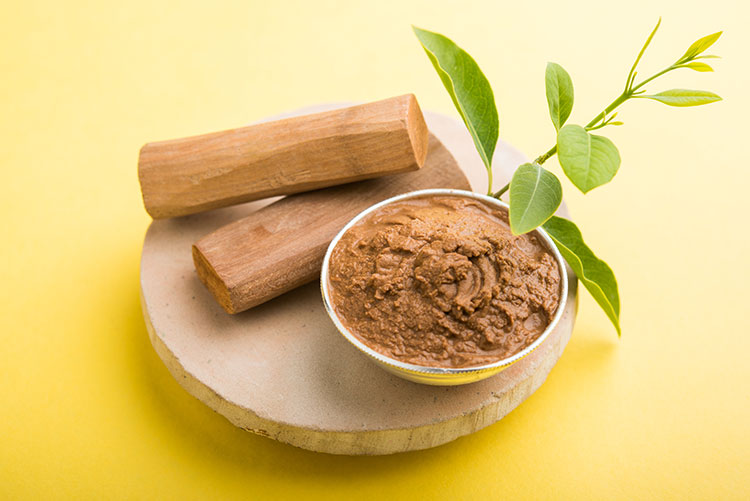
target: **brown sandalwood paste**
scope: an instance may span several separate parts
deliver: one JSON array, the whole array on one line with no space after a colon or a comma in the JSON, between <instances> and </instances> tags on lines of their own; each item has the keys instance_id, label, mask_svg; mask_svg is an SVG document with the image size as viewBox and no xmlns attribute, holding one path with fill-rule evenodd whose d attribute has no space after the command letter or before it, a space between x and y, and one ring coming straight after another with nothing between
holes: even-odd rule
<instances>
[{"instance_id":1,"label":"brown sandalwood paste","mask_svg":"<svg viewBox=\"0 0 750 501\"><path fill-rule=\"evenodd\" d=\"M424 366L465 367L490 363L512 356L531 344L545 329L554 315L560 300L561 279L558 264L541 239L535 234L511 235L506 210L466 197L446 195L427 196L390 203L367 215L344 234L332 252L329 277L332 305L345 327L373 350L401 361Z\"/></svg>"}]
</instances>

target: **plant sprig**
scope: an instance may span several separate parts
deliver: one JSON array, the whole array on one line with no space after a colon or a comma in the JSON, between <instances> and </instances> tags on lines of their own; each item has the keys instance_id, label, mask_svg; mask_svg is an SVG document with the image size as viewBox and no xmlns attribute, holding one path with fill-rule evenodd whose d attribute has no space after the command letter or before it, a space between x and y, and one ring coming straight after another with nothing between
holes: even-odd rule
<instances>
[{"instance_id":1,"label":"plant sprig","mask_svg":"<svg viewBox=\"0 0 750 501\"><path fill-rule=\"evenodd\" d=\"M611 181L619 169L621 161L619 151L610 139L590 132L621 124L615 110L630 99L649 99L671 106L683 107L708 104L722 99L710 91L673 89L647 95L645 86L665 74L680 69L690 69L700 72L714 71L711 66L699 60L718 58L702 54L718 40L722 32L713 33L694 42L678 60L660 71L636 83L639 63L661 24L661 17L643 45L628 73L622 93L585 125L565 124L573 109L574 93L571 76L558 63L548 63L545 74L546 96L551 120L557 133L556 143L532 162L518 166L509 183L493 193L491 162L498 135L498 116L493 93L488 81L472 57L449 39L439 34L414 27L414 31L439 75L469 131L488 172L488 195L499 199L509 191L510 225L514 234L522 234L541 226L548 232L578 277L613 323L619 335L621 331L619 322L620 304L617 283L611 268L588 248L576 224L554 215L562 201L562 186L556 175L541 166L556 153L564 174L581 192L586 193Z\"/></svg>"}]
</instances>

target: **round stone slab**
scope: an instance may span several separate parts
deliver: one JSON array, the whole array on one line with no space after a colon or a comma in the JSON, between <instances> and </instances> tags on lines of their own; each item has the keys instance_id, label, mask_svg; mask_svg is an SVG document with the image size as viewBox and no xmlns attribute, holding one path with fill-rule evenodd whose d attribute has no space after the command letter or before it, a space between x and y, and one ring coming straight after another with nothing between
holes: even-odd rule
<instances>
[{"instance_id":1,"label":"round stone slab","mask_svg":"<svg viewBox=\"0 0 750 501\"><path fill-rule=\"evenodd\" d=\"M382 370L347 342L337 331L324 311L318 283L311 283L236 316L225 313L197 277L192 263L191 245L202 236L269 203L265 200L176 219L154 221L149 227L144 243L141 265L141 302L151 343L171 373L187 391L239 427L304 449L337 454L363 455L386 454L434 447L478 430L501 419L542 385L570 338L576 312L576 280L569 269L570 286L565 313L554 331L538 349L498 375L471 385L448 387L426 386L403 380ZM486 172L462 123L436 113L424 113L430 131L449 149L477 191L486 192ZM527 160L516 150L501 140L494 158L495 187L506 184L516 166ZM287 116L322 111L344 105L322 105L282 115Z\"/></svg>"}]
</instances>

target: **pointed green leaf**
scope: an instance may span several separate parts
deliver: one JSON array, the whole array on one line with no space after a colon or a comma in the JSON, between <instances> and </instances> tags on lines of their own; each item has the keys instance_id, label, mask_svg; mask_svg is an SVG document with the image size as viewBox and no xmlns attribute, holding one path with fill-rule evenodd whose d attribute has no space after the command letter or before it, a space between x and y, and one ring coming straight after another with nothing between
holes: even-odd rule
<instances>
[{"instance_id":1,"label":"pointed green leaf","mask_svg":"<svg viewBox=\"0 0 750 501\"><path fill-rule=\"evenodd\" d=\"M626 85L627 90L631 87L636 75L636 68L643 55L650 44L655 34L660 26L661 20L660 16L656 25L650 34L640 51L629 73Z\"/></svg>"},{"instance_id":2,"label":"pointed green leaf","mask_svg":"<svg viewBox=\"0 0 750 501\"><path fill-rule=\"evenodd\" d=\"M574 93L572 81L568 73L558 64L550 62L547 66L545 74L546 94L550 116L554 125L556 130L560 129L568 118L572 110L574 99Z\"/></svg>"},{"instance_id":3,"label":"pointed green leaf","mask_svg":"<svg viewBox=\"0 0 750 501\"><path fill-rule=\"evenodd\" d=\"M692 44L685 53L678 61L685 61L693 58L697 56L703 52L715 43L723 33L720 31L707 36L703 37Z\"/></svg>"},{"instance_id":4,"label":"pointed green leaf","mask_svg":"<svg viewBox=\"0 0 750 501\"><path fill-rule=\"evenodd\" d=\"M608 265L597 257L585 243L580 231L574 223L564 218L553 216L542 226L556 244L560 252L583 284L606 314L616 329L619 337L621 330L619 322L620 312L620 302L617 282L614 273Z\"/></svg>"},{"instance_id":5,"label":"pointed green leaf","mask_svg":"<svg viewBox=\"0 0 750 501\"><path fill-rule=\"evenodd\" d=\"M413 27L415 33L440 77L470 133L477 149L485 165L489 171L497 141L499 122L493 92L488 81L472 57L448 38L440 34Z\"/></svg>"},{"instance_id":6,"label":"pointed green leaf","mask_svg":"<svg viewBox=\"0 0 750 501\"><path fill-rule=\"evenodd\" d=\"M517 168L511 180L509 193L510 201L510 212L509 216L511 229L514 234L518 235L528 232L541 225L551 217L559 206L562 200L562 186L554 174L536 164L526 163Z\"/></svg>"},{"instance_id":7,"label":"pointed green leaf","mask_svg":"<svg viewBox=\"0 0 750 501\"><path fill-rule=\"evenodd\" d=\"M606 137L590 134L582 126L570 124L564 126L558 134L557 144L559 161L567 177L584 193L609 182L614 176L619 168L621 160L618 150L612 142Z\"/></svg>"},{"instance_id":8,"label":"pointed green leaf","mask_svg":"<svg viewBox=\"0 0 750 501\"><path fill-rule=\"evenodd\" d=\"M672 89L652 95L641 95L635 97L646 98L658 101L671 106L682 107L694 106L712 103L723 100L720 96L708 91L681 89Z\"/></svg>"},{"instance_id":9,"label":"pointed green leaf","mask_svg":"<svg viewBox=\"0 0 750 501\"><path fill-rule=\"evenodd\" d=\"M682 68L687 68L692 69L699 72L714 72L713 68L709 65L705 63L699 62L691 62L679 66Z\"/></svg>"}]
</instances>

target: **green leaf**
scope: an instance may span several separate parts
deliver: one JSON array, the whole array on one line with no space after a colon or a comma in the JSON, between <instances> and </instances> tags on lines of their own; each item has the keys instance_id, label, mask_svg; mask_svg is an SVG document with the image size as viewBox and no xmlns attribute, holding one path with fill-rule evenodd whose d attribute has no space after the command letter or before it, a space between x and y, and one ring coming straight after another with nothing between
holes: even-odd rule
<instances>
[{"instance_id":1,"label":"green leaf","mask_svg":"<svg viewBox=\"0 0 750 501\"><path fill-rule=\"evenodd\" d=\"M528 232L541 225L551 217L560 205L562 198L562 186L554 174L536 164L526 163L517 168L511 180L509 193L510 201L510 212L509 216L511 229L514 234L518 235Z\"/></svg>"},{"instance_id":2,"label":"green leaf","mask_svg":"<svg viewBox=\"0 0 750 501\"><path fill-rule=\"evenodd\" d=\"M634 97L651 99L661 102L670 106L683 107L694 106L712 103L723 100L720 96L708 91L681 89L672 89L652 95L640 95Z\"/></svg>"},{"instance_id":3,"label":"green leaf","mask_svg":"<svg viewBox=\"0 0 750 501\"><path fill-rule=\"evenodd\" d=\"M621 161L619 153L612 141L602 136L591 134L579 125L568 124L559 131L557 141L558 154L560 163L567 177L585 194L589 191L610 181L618 171Z\"/></svg>"},{"instance_id":4,"label":"green leaf","mask_svg":"<svg viewBox=\"0 0 750 501\"><path fill-rule=\"evenodd\" d=\"M572 81L568 73L558 64L551 62L547 64L545 75L546 91L547 101L551 118L556 130L560 129L568 118L572 110L574 99L574 93Z\"/></svg>"},{"instance_id":5,"label":"green leaf","mask_svg":"<svg viewBox=\"0 0 750 501\"><path fill-rule=\"evenodd\" d=\"M660 26L661 20L660 16L656 25L650 34L640 51L629 73L626 83L626 89L630 89L632 85L635 78L636 72L636 68L643 55L650 44L655 34Z\"/></svg>"},{"instance_id":6,"label":"green leaf","mask_svg":"<svg viewBox=\"0 0 750 501\"><path fill-rule=\"evenodd\" d=\"M697 62L691 62L679 66L679 67L692 69L699 72L714 72L713 68L709 65L705 63Z\"/></svg>"},{"instance_id":7,"label":"green leaf","mask_svg":"<svg viewBox=\"0 0 750 501\"><path fill-rule=\"evenodd\" d=\"M685 53L678 61L686 61L695 57L702 53L716 42L723 33L720 31L709 35L708 35L698 40L691 45Z\"/></svg>"},{"instance_id":8,"label":"green leaf","mask_svg":"<svg viewBox=\"0 0 750 501\"><path fill-rule=\"evenodd\" d=\"M615 327L619 336L621 332L619 321L620 313L620 302L617 282L614 273L608 265L597 257L585 243L580 231L574 223L561 217L553 216L545 223L543 227L556 244L560 252L583 284L606 314Z\"/></svg>"},{"instance_id":9,"label":"green leaf","mask_svg":"<svg viewBox=\"0 0 750 501\"><path fill-rule=\"evenodd\" d=\"M473 138L476 147L486 167L490 171L492 159L497 142L499 123L493 92L488 81L472 57L448 38L440 34L413 27L414 32L419 40L440 77L454 104Z\"/></svg>"}]
</instances>

